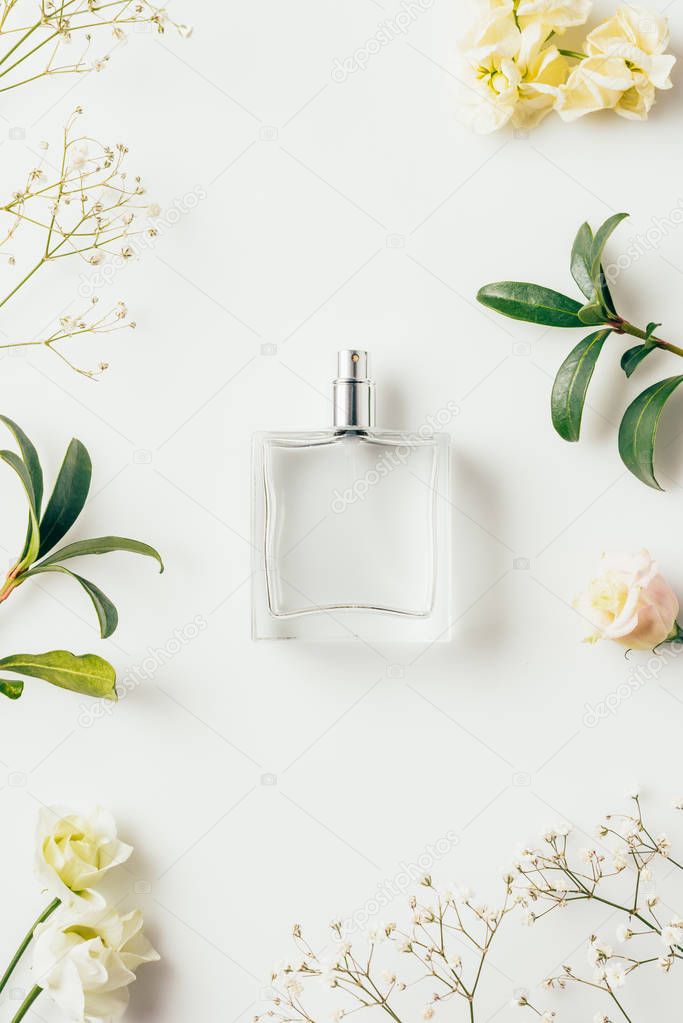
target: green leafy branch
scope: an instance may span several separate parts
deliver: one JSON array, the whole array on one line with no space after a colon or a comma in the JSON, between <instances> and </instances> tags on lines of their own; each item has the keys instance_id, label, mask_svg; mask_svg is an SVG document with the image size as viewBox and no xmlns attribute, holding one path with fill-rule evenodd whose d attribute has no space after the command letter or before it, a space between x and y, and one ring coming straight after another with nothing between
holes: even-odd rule
<instances>
[{"instance_id":1,"label":"green leafy branch","mask_svg":"<svg viewBox=\"0 0 683 1023\"><path fill-rule=\"evenodd\" d=\"M654 331L662 324L652 322L644 329L637 327L618 314L603 267L603 253L608 239L628 214L622 213L611 216L594 234L588 222L582 225L575 239L571 254L571 273L584 297L584 302L535 284L507 281L487 285L481 288L477 296L480 303L508 317L533 323L563 328L598 327L570 352L557 373L552 392L551 411L554 428L564 440L575 443L579 440L584 407L588 390L600 353L610 335L630 335L641 342L623 353L620 366L628 378L656 348L683 357L683 349L657 336ZM631 473L648 486L661 490L654 471L655 448L659 423L667 400L683 380L683 375L666 378L652 385L636 397L626 409L619 430L619 452L624 463Z\"/></svg>"},{"instance_id":2,"label":"green leafy branch","mask_svg":"<svg viewBox=\"0 0 683 1023\"><path fill-rule=\"evenodd\" d=\"M83 589L92 603L98 619L102 638L110 637L118 626L118 609L97 585L64 566L64 562L78 557L123 551L154 558L163 572L163 562L157 550L141 541L115 536L109 536L77 541L54 550L77 520L85 504L91 483L92 465L87 449L75 438L69 444L50 497L43 511L44 484L42 467L35 447L20 427L10 419L0 415L0 420L11 432L20 452L0 449L0 459L12 468L21 482L28 504L28 522L23 549L0 587L0 603L6 601L16 589L30 579L46 573L59 573L74 579ZM40 655L14 655L0 659L0 669L21 675L40 678L60 687L88 695L115 699L115 671L109 663L95 655L76 656L66 651L54 651ZM22 695L24 683L0 678L0 694L15 700Z\"/></svg>"}]
</instances>

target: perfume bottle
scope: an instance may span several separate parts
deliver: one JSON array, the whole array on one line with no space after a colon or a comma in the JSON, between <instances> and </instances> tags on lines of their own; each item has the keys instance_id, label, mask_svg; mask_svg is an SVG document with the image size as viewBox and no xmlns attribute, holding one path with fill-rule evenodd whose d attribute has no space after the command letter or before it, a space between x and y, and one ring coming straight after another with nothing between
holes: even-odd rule
<instances>
[{"instance_id":1,"label":"perfume bottle","mask_svg":"<svg viewBox=\"0 0 683 1023\"><path fill-rule=\"evenodd\" d=\"M252 638L296 638L314 641L359 638L369 643L385 640L432 642L449 639L451 602L449 469L450 437L423 427L414 433L380 430L375 427L375 385L369 377L367 351L345 350L338 354L338 376L333 385L333 427L315 432L259 433L253 440L253 517Z\"/></svg>"}]
</instances>

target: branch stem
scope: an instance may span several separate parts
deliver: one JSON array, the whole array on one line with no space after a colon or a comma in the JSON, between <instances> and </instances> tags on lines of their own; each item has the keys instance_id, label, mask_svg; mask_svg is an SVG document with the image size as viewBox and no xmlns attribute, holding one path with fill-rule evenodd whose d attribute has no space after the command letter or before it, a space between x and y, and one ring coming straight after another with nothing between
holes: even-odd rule
<instances>
[{"instance_id":1,"label":"branch stem","mask_svg":"<svg viewBox=\"0 0 683 1023\"><path fill-rule=\"evenodd\" d=\"M618 329L619 333L625 333L644 341L648 341L654 346L667 351L678 356L683 357L683 349L654 335L648 336L646 331L631 324L626 321L620 321Z\"/></svg>"}]
</instances>

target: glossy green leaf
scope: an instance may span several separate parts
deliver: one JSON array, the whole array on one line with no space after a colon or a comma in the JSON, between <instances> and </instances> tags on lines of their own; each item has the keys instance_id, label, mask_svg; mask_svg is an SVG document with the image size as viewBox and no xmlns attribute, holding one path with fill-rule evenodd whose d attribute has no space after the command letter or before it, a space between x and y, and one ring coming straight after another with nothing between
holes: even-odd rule
<instances>
[{"instance_id":1,"label":"glossy green leaf","mask_svg":"<svg viewBox=\"0 0 683 1023\"><path fill-rule=\"evenodd\" d=\"M116 678L114 669L108 662L97 656L90 654L78 656L64 650L59 650L41 654L18 654L0 659L0 669L25 676L39 678L61 688L88 696L113 700L117 699L115 686Z\"/></svg>"},{"instance_id":2,"label":"glossy green leaf","mask_svg":"<svg viewBox=\"0 0 683 1023\"><path fill-rule=\"evenodd\" d=\"M43 493L43 477L42 468L36 448L19 426L6 416L0 414L0 422L4 423L13 435L20 450L21 456L26 466L32 483L36 513L40 517Z\"/></svg>"},{"instance_id":3,"label":"glossy green leaf","mask_svg":"<svg viewBox=\"0 0 683 1023\"><path fill-rule=\"evenodd\" d=\"M561 366L554 383L551 402L552 419L555 430L565 440L575 442L579 440L583 411L588 388L599 356L605 341L612 331L604 330L589 335L576 346Z\"/></svg>"},{"instance_id":4,"label":"glossy green leaf","mask_svg":"<svg viewBox=\"0 0 683 1023\"><path fill-rule=\"evenodd\" d=\"M20 450L22 459L27 469L32 484L36 515L39 520L41 511L43 492L43 476L41 464L35 447L20 427L12 420L0 414L0 421L4 423L12 434ZM29 514L26 537L18 563L23 563L32 546L31 542L34 534L34 524L32 516Z\"/></svg>"},{"instance_id":5,"label":"glossy green leaf","mask_svg":"<svg viewBox=\"0 0 683 1023\"><path fill-rule=\"evenodd\" d=\"M598 290L603 307L609 319L617 317L616 307L603 269L602 264L599 269L598 282Z\"/></svg>"},{"instance_id":6,"label":"glossy green leaf","mask_svg":"<svg viewBox=\"0 0 683 1023\"><path fill-rule=\"evenodd\" d=\"M571 272L574 279L581 291L590 302L595 297L596 289L591 275L593 235L591 227L588 223L584 223L579 230L573 245L571 256Z\"/></svg>"},{"instance_id":7,"label":"glossy green leaf","mask_svg":"<svg viewBox=\"0 0 683 1023\"><path fill-rule=\"evenodd\" d=\"M656 345L653 344L647 343L637 345L624 352L621 359L621 367L627 377L631 376L637 367L652 351L656 350Z\"/></svg>"},{"instance_id":8,"label":"glossy green leaf","mask_svg":"<svg viewBox=\"0 0 683 1023\"><path fill-rule=\"evenodd\" d=\"M165 569L159 552L151 546L140 541L116 536L106 536L76 542L54 552L41 562L41 566L46 566L80 556L97 555L120 551L132 553L153 558L159 563L161 573Z\"/></svg>"},{"instance_id":9,"label":"glossy green leaf","mask_svg":"<svg viewBox=\"0 0 683 1023\"><path fill-rule=\"evenodd\" d=\"M582 307L578 314L582 324L589 326L597 326L605 323L606 317L600 301L596 301Z\"/></svg>"},{"instance_id":10,"label":"glossy green leaf","mask_svg":"<svg viewBox=\"0 0 683 1023\"><path fill-rule=\"evenodd\" d=\"M654 459L656 440L659 423L667 400L683 380L683 376L679 375L665 379L652 385L639 395L626 410L619 430L619 451L624 464L637 478L651 487L661 490L654 473Z\"/></svg>"},{"instance_id":11,"label":"glossy green leaf","mask_svg":"<svg viewBox=\"0 0 683 1023\"><path fill-rule=\"evenodd\" d=\"M582 325L577 312L582 308L580 303L570 297L538 285L522 282L504 281L483 286L478 293L477 298L480 303L510 318L540 324L559 327L578 327Z\"/></svg>"},{"instance_id":12,"label":"glossy green leaf","mask_svg":"<svg viewBox=\"0 0 683 1023\"><path fill-rule=\"evenodd\" d=\"M42 564L33 568L26 577L30 577L46 572L62 573L75 579L83 588L91 600L96 612L100 626L101 638L107 638L114 633L118 624L118 612L116 607L110 599L95 584L79 575L60 565L56 564L48 565Z\"/></svg>"},{"instance_id":13,"label":"glossy green leaf","mask_svg":"<svg viewBox=\"0 0 683 1023\"><path fill-rule=\"evenodd\" d=\"M0 694L12 700L19 699L23 693L24 685L23 681L15 681L0 679Z\"/></svg>"},{"instance_id":14,"label":"glossy green leaf","mask_svg":"<svg viewBox=\"0 0 683 1023\"><path fill-rule=\"evenodd\" d=\"M649 339L657 328L662 325L661 323L651 322L647 324L646 333L646 338Z\"/></svg>"},{"instance_id":15,"label":"glossy green leaf","mask_svg":"<svg viewBox=\"0 0 683 1023\"><path fill-rule=\"evenodd\" d=\"M598 288L598 280L601 270L602 257L606 243L614 231L624 219L628 218L629 214L625 213L620 213L612 216L603 223L594 236L591 254L591 277Z\"/></svg>"},{"instance_id":16,"label":"glossy green leaf","mask_svg":"<svg viewBox=\"0 0 683 1023\"><path fill-rule=\"evenodd\" d=\"M27 499L29 507L29 524L25 543L19 563L19 568L24 569L34 562L38 554L40 542L40 535L35 502L35 494L29 470L25 463L15 452L7 450L0 450L0 459L13 468L22 483Z\"/></svg>"},{"instance_id":17,"label":"glossy green leaf","mask_svg":"<svg viewBox=\"0 0 683 1023\"><path fill-rule=\"evenodd\" d=\"M87 450L81 442L74 438L70 443L61 467L51 496L40 524L41 541L38 556L42 557L58 543L75 522L83 508L89 490L92 473L92 464Z\"/></svg>"}]
</instances>

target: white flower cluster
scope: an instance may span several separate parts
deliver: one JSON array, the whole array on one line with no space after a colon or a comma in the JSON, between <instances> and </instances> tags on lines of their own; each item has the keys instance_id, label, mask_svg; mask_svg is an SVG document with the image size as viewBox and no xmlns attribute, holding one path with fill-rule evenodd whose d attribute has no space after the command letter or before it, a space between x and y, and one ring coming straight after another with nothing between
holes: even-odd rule
<instances>
[{"instance_id":1,"label":"white flower cluster","mask_svg":"<svg viewBox=\"0 0 683 1023\"><path fill-rule=\"evenodd\" d=\"M670 74L676 58L665 53L669 42L668 22L664 17L627 4L619 7L614 16L589 33L581 51L561 49L555 41L566 29L585 24L590 12L591 0L476 0L475 20L460 41L461 71L461 111L463 120L479 133L488 134L509 124L520 131L533 128L554 109L566 122L608 108L625 118L645 120L654 103L657 89L671 89Z\"/></svg>"},{"instance_id":2,"label":"white flower cluster","mask_svg":"<svg viewBox=\"0 0 683 1023\"><path fill-rule=\"evenodd\" d=\"M118 839L115 821L107 811L99 808L88 816L54 809L46 809L40 815L37 838L36 873L45 887L62 905L34 930L33 972L35 984L49 994L70 1020L109 1023L123 1016L129 1000L128 987L135 979L135 970L141 964L158 960L159 956L144 935L142 913L138 910L123 914L109 906L103 894L95 888L109 871L127 861L133 850Z\"/></svg>"}]
</instances>

